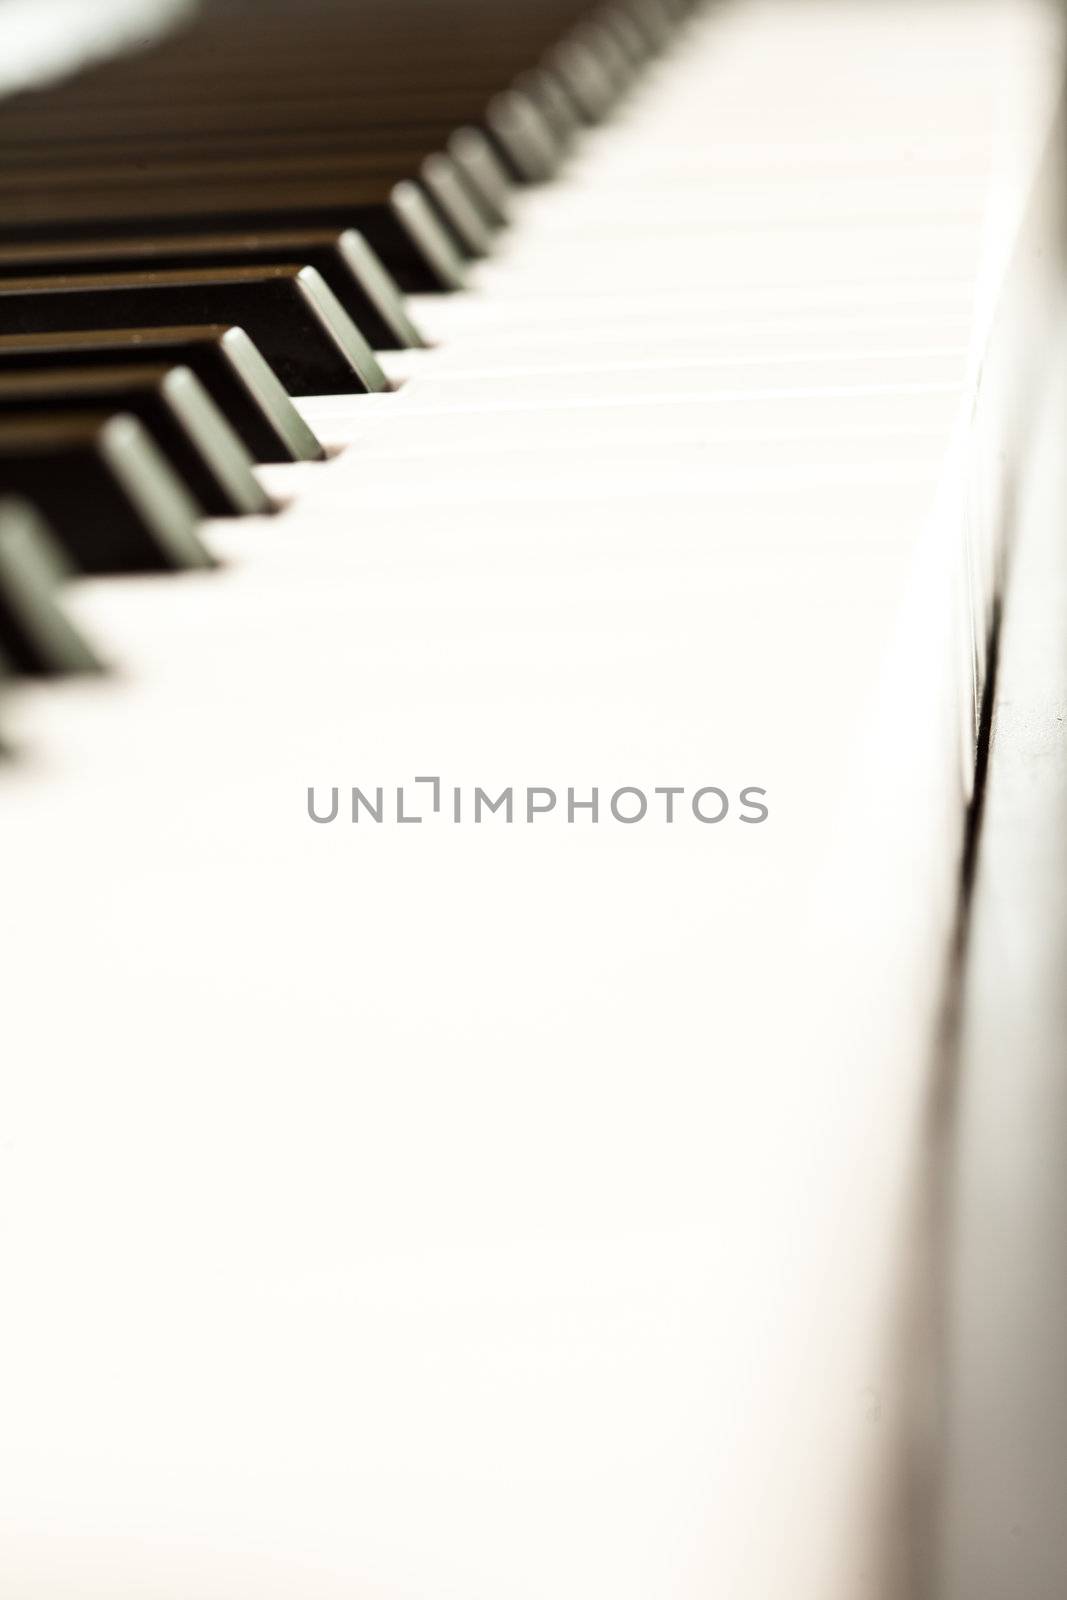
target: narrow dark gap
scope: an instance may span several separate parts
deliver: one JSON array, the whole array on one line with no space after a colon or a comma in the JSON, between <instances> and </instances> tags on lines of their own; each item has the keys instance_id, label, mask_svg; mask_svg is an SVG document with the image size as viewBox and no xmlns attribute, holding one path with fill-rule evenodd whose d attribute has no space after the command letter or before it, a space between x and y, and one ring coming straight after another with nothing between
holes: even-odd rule
<instances>
[{"instance_id":1,"label":"narrow dark gap","mask_svg":"<svg viewBox=\"0 0 1067 1600\"><path fill-rule=\"evenodd\" d=\"M901 1511L907 1534L907 1555L902 1565L902 1592L893 1600L937 1600L942 1588L939 1577L939 1540L951 1424L947 1406L946 1375L948 1358L947 1293L951 1270L952 1174L960 1072L963 1000L973 897L979 864L983 818L990 765L1001 637L1002 605L999 597L994 605L988 641L987 669L979 710L972 793L965 819L959 870L959 894L952 946L946 962L944 995L935 1046L935 1064L926 1112L926 1145L914 1219L917 1252L905 1309L907 1347L910 1353L906 1405L909 1419L902 1472Z\"/></svg>"},{"instance_id":2,"label":"narrow dark gap","mask_svg":"<svg viewBox=\"0 0 1067 1600\"><path fill-rule=\"evenodd\" d=\"M974 787L967 815L961 869L961 900L957 939L957 954L961 959L965 950L970 920L970 909L977 870L983 814L991 748L994 711L998 672L1001 623L1001 602L998 597L994 607L988 646L988 668L981 700L974 774Z\"/></svg>"}]
</instances>

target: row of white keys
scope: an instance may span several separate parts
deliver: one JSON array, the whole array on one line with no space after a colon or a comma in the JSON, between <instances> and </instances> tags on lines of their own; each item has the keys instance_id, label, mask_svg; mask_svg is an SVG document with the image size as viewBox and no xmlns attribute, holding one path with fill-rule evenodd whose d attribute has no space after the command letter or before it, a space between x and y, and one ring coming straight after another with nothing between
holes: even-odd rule
<instances>
[{"instance_id":1,"label":"row of white keys","mask_svg":"<svg viewBox=\"0 0 1067 1600\"><path fill-rule=\"evenodd\" d=\"M944 3L921 10L757 4L715 9L553 187L529 198L470 293L417 306L439 348L395 358L399 394L305 403L337 459L267 474L293 505L283 516L210 527L222 573L84 586L71 601L121 669L110 684L25 695L5 709L21 757L3 781L6 1022L3 1277L14 1312L5 1319L0 1564L25 1597L394 1596L475 1600L856 1595L876 1554L860 1471L887 1464L898 1397L886 1316L922 1061L837 1051L810 1030L837 980L811 937L811 913L846 828L877 858L881 817L846 812L904 610L963 386L1005 28L1024 28L1020 10ZM612 819L606 802L618 787L765 788L768 822ZM464 793L551 786L562 803L538 821L455 823L429 811L420 774ZM405 790L422 825L347 821L350 786ZM343 796L335 824L308 819L307 786ZM603 812L568 823L562 797L596 787ZM856 886L836 907L863 944Z\"/></svg>"}]
</instances>

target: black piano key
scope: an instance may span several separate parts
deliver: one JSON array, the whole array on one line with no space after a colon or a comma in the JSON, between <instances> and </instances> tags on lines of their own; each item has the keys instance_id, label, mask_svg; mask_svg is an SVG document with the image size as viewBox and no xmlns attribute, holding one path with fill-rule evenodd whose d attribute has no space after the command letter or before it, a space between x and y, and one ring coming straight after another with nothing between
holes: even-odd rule
<instances>
[{"instance_id":1,"label":"black piano key","mask_svg":"<svg viewBox=\"0 0 1067 1600\"><path fill-rule=\"evenodd\" d=\"M0 336L0 371L40 371L73 366L121 367L140 364L185 365L193 371L256 461L271 462L323 459L324 447L303 419L277 377L242 328L210 325L204 326L88 330L32 335Z\"/></svg>"},{"instance_id":2,"label":"black piano key","mask_svg":"<svg viewBox=\"0 0 1067 1600\"><path fill-rule=\"evenodd\" d=\"M314 267L283 265L269 267L198 269L71 276L0 278L0 331L7 334L64 331L102 327L232 322L244 327L291 394L376 392L389 386L369 347Z\"/></svg>"},{"instance_id":3,"label":"black piano key","mask_svg":"<svg viewBox=\"0 0 1067 1600\"><path fill-rule=\"evenodd\" d=\"M423 348L426 342L408 311L398 284L363 235L356 229L346 228L337 235L333 250L340 257L356 285L360 297L358 309L353 296L353 316L374 349ZM332 277L326 277L333 287ZM318 265L314 259L309 264Z\"/></svg>"},{"instance_id":4,"label":"black piano key","mask_svg":"<svg viewBox=\"0 0 1067 1600\"><path fill-rule=\"evenodd\" d=\"M58 415L31 421L0 419L0 493L25 497L40 509L78 571L95 574L160 571L210 567L216 564L197 535L198 508L137 418L126 416Z\"/></svg>"},{"instance_id":5,"label":"black piano key","mask_svg":"<svg viewBox=\"0 0 1067 1600\"><path fill-rule=\"evenodd\" d=\"M470 195L451 158L442 152L434 152L422 162L419 173L422 184L458 239L461 250L469 258L480 258L489 255L492 245L491 232Z\"/></svg>"},{"instance_id":6,"label":"black piano key","mask_svg":"<svg viewBox=\"0 0 1067 1600\"><path fill-rule=\"evenodd\" d=\"M670 14L658 0L622 0L621 9L625 11L643 36L651 54L657 54L665 49L670 41L673 30Z\"/></svg>"},{"instance_id":7,"label":"black piano key","mask_svg":"<svg viewBox=\"0 0 1067 1600\"><path fill-rule=\"evenodd\" d=\"M531 97L517 88L511 88L497 95L490 101L485 114L486 126L510 171L524 182L543 182L555 175L563 156L563 147L544 114Z\"/></svg>"},{"instance_id":8,"label":"black piano key","mask_svg":"<svg viewBox=\"0 0 1067 1600\"><path fill-rule=\"evenodd\" d=\"M537 108L546 120L557 143L564 149L569 148L583 124L583 119L557 75L544 66L538 66L519 75L515 82L515 88L524 94Z\"/></svg>"},{"instance_id":9,"label":"black piano key","mask_svg":"<svg viewBox=\"0 0 1067 1600\"><path fill-rule=\"evenodd\" d=\"M254 475L251 457L191 370L186 367L141 366L122 368L72 368L41 372L0 372L0 417L75 411L123 411L138 418L205 513L220 516L269 512L273 504Z\"/></svg>"},{"instance_id":10,"label":"black piano key","mask_svg":"<svg viewBox=\"0 0 1067 1600\"><path fill-rule=\"evenodd\" d=\"M388 211L362 221L359 228L384 261L402 289L413 293L462 288L466 279L465 264L446 228L442 226L423 192L414 181L404 180L393 187Z\"/></svg>"},{"instance_id":11,"label":"black piano key","mask_svg":"<svg viewBox=\"0 0 1067 1600\"><path fill-rule=\"evenodd\" d=\"M611 33L628 62L636 78L653 54L653 49L646 34L630 12L623 6L605 8L598 16L601 26Z\"/></svg>"},{"instance_id":12,"label":"black piano key","mask_svg":"<svg viewBox=\"0 0 1067 1600\"><path fill-rule=\"evenodd\" d=\"M99 659L62 608L58 586L70 570L60 545L34 508L24 500L9 498L0 500L0 651L17 673L36 677L99 671Z\"/></svg>"},{"instance_id":13,"label":"black piano key","mask_svg":"<svg viewBox=\"0 0 1067 1600\"><path fill-rule=\"evenodd\" d=\"M0 236L9 242L172 231L187 233L210 231L236 232L272 228L354 228L363 236L403 292L430 293L461 288L465 282L466 266L452 234L417 183L406 179L392 186L384 203L364 206L343 181L251 181L238 185L213 178L209 164L203 180L194 187L164 183L152 178L103 189L82 188L24 196L18 208L8 195L0 212Z\"/></svg>"},{"instance_id":14,"label":"black piano key","mask_svg":"<svg viewBox=\"0 0 1067 1600\"><path fill-rule=\"evenodd\" d=\"M618 89L607 66L588 37L576 31L553 50L547 59L547 65L560 80L584 121L591 124L600 123L606 118L618 97Z\"/></svg>"},{"instance_id":15,"label":"black piano key","mask_svg":"<svg viewBox=\"0 0 1067 1600\"><path fill-rule=\"evenodd\" d=\"M613 93L613 101L633 87L639 75L639 67L630 54L627 42L618 30L610 13L600 13L580 24L576 32L597 59Z\"/></svg>"},{"instance_id":16,"label":"black piano key","mask_svg":"<svg viewBox=\"0 0 1067 1600\"><path fill-rule=\"evenodd\" d=\"M448 142L448 151L487 225L497 228L505 225L509 219L512 185L506 170L483 131L478 128L466 126L455 130Z\"/></svg>"},{"instance_id":17,"label":"black piano key","mask_svg":"<svg viewBox=\"0 0 1067 1600\"><path fill-rule=\"evenodd\" d=\"M0 696L15 680L14 670L0 648ZM0 772L7 770L6 764L12 757L14 753L12 747L1 731L0 733Z\"/></svg>"},{"instance_id":18,"label":"black piano key","mask_svg":"<svg viewBox=\"0 0 1067 1600\"><path fill-rule=\"evenodd\" d=\"M115 238L93 238L0 245L0 276L75 275L274 265L296 262L316 269L371 346L384 349L418 347L425 343L408 315L399 290L361 236L353 230L263 230L255 233L135 236Z\"/></svg>"}]
</instances>

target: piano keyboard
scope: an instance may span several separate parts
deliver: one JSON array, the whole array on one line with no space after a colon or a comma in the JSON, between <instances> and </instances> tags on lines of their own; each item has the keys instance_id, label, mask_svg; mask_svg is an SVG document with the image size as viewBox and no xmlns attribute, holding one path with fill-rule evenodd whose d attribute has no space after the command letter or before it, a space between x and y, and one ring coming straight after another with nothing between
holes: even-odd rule
<instances>
[{"instance_id":1,"label":"piano keyboard","mask_svg":"<svg viewBox=\"0 0 1067 1600\"><path fill-rule=\"evenodd\" d=\"M1057 95L1054 19L1040 5L735 3L634 0L590 15L567 0L209 2L153 42L0 102L0 610L5 1026L14 1071L3 1075L0 1579L25 1599L402 1596L797 1599L909 1594L926 1551L914 1515L915 1364L901 1358L912 1303L923 1118L958 928L959 876L1001 556L976 542L970 431L1002 278Z\"/></svg>"}]
</instances>

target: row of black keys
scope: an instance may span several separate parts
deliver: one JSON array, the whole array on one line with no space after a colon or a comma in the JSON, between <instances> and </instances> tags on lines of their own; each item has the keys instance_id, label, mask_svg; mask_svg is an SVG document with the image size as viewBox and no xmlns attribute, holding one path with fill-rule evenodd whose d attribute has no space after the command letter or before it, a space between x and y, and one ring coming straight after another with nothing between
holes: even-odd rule
<instances>
[{"instance_id":1,"label":"row of black keys","mask_svg":"<svg viewBox=\"0 0 1067 1600\"><path fill-rule=\"evenodd\" d=\"M576 124L600 120L662 39L689 0L620 0L590 17L587 0L203 0L179 29L146 50L86 69L73 81L18 96L0 108L0 239L70 237L75 232L143 230L144 217L185 231L276 226L353 226L379 251L403 289L424 290L455 279L462 257L487 248L486 222L501 188L495 156L527 180L548 177Z\"/></svg>"},{"instance_id":2,"label":"row of black keys","mask_svg":"<svg viewBox=\"0 0 1067 1600\"><path fill-rule=\"evenodd\" d=\"M515 88L492 101L483 118L452 133L443 152L423 156L413 179L395 178L387 162L387 185L371 205L343 206L362 226L345 228L307 206L286 217L286 226L218 230L218 209L190 210L169 227L167 205L148 205L152 232L130 233L127 208L83 219L56 238L50 224L0 227L0 673L43 674L90 670L96 661L57 603L57 578L65 571L106 574L208 566L212 559L196 531L200 517L272 511L253 464L319 458L324 452L290 397L316 393L365 393L389 387L373 350L413 347L423 342L405 307L402 289L446 290L462 283L465 260L485 253L506 216L512 185L548 177L582 125L600 120L683 18L689 0L621 0ZM24 137L24 165L47 185L76 167L70 141L95 132L97 158L112 126L157 104L152 78L175 75L166 50L153 62L142 61L135 92L93 108L101 87L90 73L42 96ZM279 46L293 56L293 13L264 11L283 25L261 58L253 104L262 122L262 88L278 77ZM152 198L173 196L166 163L147 162ZM471 12L482 0L442 0L442 14ZM188 96L176 96L166 125L181 129ZM236 3L214 0L214 38ZM32 95L0 109L16 127ZM241 101L231 80L223 91L228 115ZM0 163L0 191L10 173L11 143ZM127 198L140 194L142 170L135 165ZM173 50L197 53L195 31ZM569 0L531 0L549 11ZM296 133L315 123L305 112ZM362 0L343 15L361 16Z\"/></svg>"}]
</instances>

